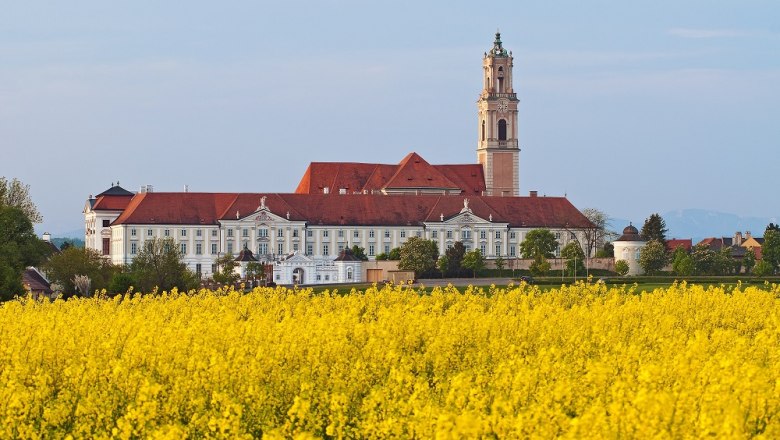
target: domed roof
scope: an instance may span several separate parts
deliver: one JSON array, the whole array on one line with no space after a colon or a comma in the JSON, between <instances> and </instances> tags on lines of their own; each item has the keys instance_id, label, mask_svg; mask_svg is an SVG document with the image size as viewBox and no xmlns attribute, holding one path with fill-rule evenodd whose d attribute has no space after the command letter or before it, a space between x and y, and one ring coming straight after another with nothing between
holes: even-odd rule
<instances>
[{"instance_id":1,"label":"domed roof","mask_svg":"<svg viewBox=\"0 0 780 440\"><path fill-rule=\"evenodd\" d=\"M631 224L623 229L623 235L615 241L645 241L639 233L638 229Z\"/></svg>"}]
</instances>

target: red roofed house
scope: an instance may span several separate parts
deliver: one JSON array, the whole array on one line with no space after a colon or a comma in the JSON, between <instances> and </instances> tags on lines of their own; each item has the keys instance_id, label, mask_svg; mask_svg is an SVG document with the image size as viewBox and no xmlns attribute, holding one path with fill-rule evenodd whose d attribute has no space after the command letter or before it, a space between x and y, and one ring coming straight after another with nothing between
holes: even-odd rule
<instances>
[{"instance_id":1,"label":"red roofed house","mask_svg":"<svg viewBox=\"0 0 780 440\"><path fill-rule=\"evenodd\" d=\"M328 269L342 250L355 245L363 247L370 258L399 246L410 237L421 237L437 241L441 254L456 241L462 241L467 249L480 249L487 258L516 257L525 234L534 228L549 228L557 235L561 248L572 239L584 243L584 230L593 227L591 223L564 197L519 196L519 157L517 113L518 100L512 86L512 55L504 49L498 32L493 47L483 58L483 88L478 101L478 129L477 164L432 165L416 153L410 153L397 164L311 162L294 193L224 193L156 192L149 186L134 194L116 185L88 200L85 209L86 246L102 252L116 264L129 264L147 239L171 237L177 242L190 268L206 277L213 273L213 262L219 255L236 254L244 248L251 250L259 260L288 264L292 255L305 256L307 267L295 272L297 283L327 282L317 274L342 273L328 282L343 282L349 280L347 272ZM289 274L280 274L279 282L290 278Z\"/></svg>"}]
</instances>

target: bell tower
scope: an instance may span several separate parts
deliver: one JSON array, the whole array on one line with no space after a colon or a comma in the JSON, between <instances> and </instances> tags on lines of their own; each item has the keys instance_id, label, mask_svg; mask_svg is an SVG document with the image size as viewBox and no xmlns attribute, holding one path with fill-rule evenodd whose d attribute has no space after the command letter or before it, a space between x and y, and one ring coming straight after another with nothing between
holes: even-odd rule
<instances>
[{"instance_id":1,"label":"bell tower","mask_svg":"<svg viewBox=\"0 0 780 440\"><path fill-rule=\"evenodd\" d=\"M477 155L478 161L483 167L486 186L486 196L519 196L519 147L517 135L518 131L518 100L513 88L512 77L513 59L512 54L503 48L499 33L497 31L492 49L483 56L483 88L478 101L478 140Z\"/></svg>"}]
</instances>

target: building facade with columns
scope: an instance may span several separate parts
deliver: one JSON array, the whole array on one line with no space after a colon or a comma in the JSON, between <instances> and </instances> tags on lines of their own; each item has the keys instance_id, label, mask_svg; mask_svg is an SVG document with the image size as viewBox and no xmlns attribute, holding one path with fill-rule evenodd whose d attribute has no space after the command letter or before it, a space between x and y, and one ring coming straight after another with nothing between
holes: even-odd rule
<instances>
[{"instance_id":1,"label":"building facade with columns","mask_svg":"<svg viewBox=\"0 0 780 440\"><path fill-rule=\"evenodd\" d=\"M150 238L171 238L177 243L189 268L207 278L214 272L214 259L226 254L236 255L245 247L262 261L288 265L298 261L308 267L320 266L332 272L332 263L343 249L356 245L364 248L369 259L400 246L410 237L420 237L436 241L441 255L458 240L468 249L479 249L488 258L518 258L520 244L528 232L537 228L550 228L563 248L572 239L584 244L584 231L593 225L564 197L541 197L534 191L523 197L519 196L519 154L517 112L518 101L513 86L513 57L503 46L498 32L492 48L483 58L484 79L478 105L478 129L477 160L475 164L431 164L416 153L410 153L397 164L334 162L313 162L307 168L294 193L220 193L154 192L149 185L135 194L116 185L88 200L84 209L87 246L102 253L115 264L129 264ZM298 279L320 281L308 271ZM274 273L293 273L295 267Z\"/></svg>"}]
</instances>

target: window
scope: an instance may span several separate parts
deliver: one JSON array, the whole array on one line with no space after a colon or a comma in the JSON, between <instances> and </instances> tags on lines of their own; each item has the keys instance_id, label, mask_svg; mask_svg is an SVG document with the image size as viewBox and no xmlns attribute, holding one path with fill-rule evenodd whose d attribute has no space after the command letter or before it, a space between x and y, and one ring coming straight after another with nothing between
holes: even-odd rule
<instances>
[{"instance_id":1,"label":"window","mask_svg":"<svg viewBox=\"0 0 780 440\"><path fill-rule=\"evenodd\" d=\"M339 255L344 249L344 245L343 244L339 244L338 247L338 251Z\"/></svg>"},{"instance_id":2,"label":"window","mask_svg":"<svg viewBox=\"0 0 780 440\"><path fill-rule=\"evenodd\" d=\"M329 231L327 230L323 230L322 233L322 237L324 238L328 238L329 236Z\"/></svg>"},{"instance_id":3,"label":"window","mask_svg":"<svg viewBox=\"0 0 780 440\"><path fill-rule=\"evenodd\" d=\"M462 238L463 239L470 239L471 237L471 231L469 230L464 230L461 232Z\"/></svg>"},{"instance_id":4,"label":"window","mask_svg":"<svg viewBox=\"0 0 780 440\"><path fill-rule=\"evenodd\" d=\"M110 253L110 239L108 238L103 238L102 241L102 249L103 255L109 255Z\"/></svg>"},{"instance_id":5,"label":"window","mask_svg":"<svg viewBox=\"0 0 780 440\"><path fill-rule=\"evenodd\" d=\"M446 238L448 239L452 239L453 237L452 231L451 230L447 230L449 231L446 231Z\"/></svg>"},{"instance_id":6,"label":"window","mask_svg":"<svg viewBox=\"0 0 780 440\"><path fill-rule=\"evenodd\" d=\"M292 231L292 235L295 239L296 238L300 235L298 235L298 231L297 229L293 229Z\"/></svg>"},{"instance_id":7,"label":"window","mask_svg":"<svg viewBox=\"0 0 780 440\"><path fill-rule=\"evenodd\" d=\"M187 254L187 244L185 243L181 243L180 245L180 249L182 254L185 255Z\"/></svg>"},{"instance_id":8,"label":"window","mask_svg":"<svg viewBox=\"0 0 780 440\"><path fill-rule=\"evenodd\" d=\"M313 231L311 230L307 230L307 237L313 237Z\"/></svg>"},{"instance_id":9,"label":"window","mask_svg":"<svg viewBox=\"0 0 780 440\"><path fill-rule=\"evenodd\" d=\"M212 264L211 267L211 271L212 273L216 273L217 271L217 266L216 264Z\"/></svg>"},{"instance_id":10,"label":"window","mask_svg":"<svg viewBox=\"0 0 780 440\"><path fill-rule=\"evenodd\" d=\"M242 231L242 236L245 237L249 237L249 232L248 228L244 228Z\"/></svg>"},{"instance_id":11,"label":"window","mask_svg":"<svg viewBox=\"0 0 780 440\"><path fill-rule=\"evenodd\" d=\"M227 236L229 237L233 237L233 229L227 229Z\"/></svg>"},{"instance_id":12,"label":"window","mask_svg":"<svg viewBox=\"0 0 780 440\"><path fill-rule=\"evenodd\" d=\"M511 257L515 257L516 255L516 248L514 245L510 245L509 250L509 254Z\"/></svg>"},{"instance_id":13,"label":"window","mask_svg":"<svg viewBox=\"0 0 780 440\"><path fill-rule=\"evenodd\" d=\"M228 242L227 245L227 252L228 254L232 254L233 252L233 244L232 242Z\"/></svg>"},{"instance_id":14,"label":"window","mask_svg":"<svg viewBox=\"0 0 780 440\"><path fill-rule=\"evenodd\" d=\"M435 231L432 231L432 238L437 239L435 238L439 238L438 237L437 231L433 230Z\"/></svg>"},{"instance_id":15,"label":"window","mask_svg":"<svg viewBox=\"0 0 780 440\"><path fill-rule=\"evenodd\" d=\"M501 254L501 246L500 244L496 244L495 247L495 254L496 256L500 256Z\"/></svg>"},{"instance_id":16,"label":"window","mask_svg":"<svg viewBox=\"0 0 780 440\"><path fill-rule=\"evenodd\" d=\"M132 237L136 237L137 233L135 228L132 228L131 231L131 235Z\"/></svg>"},{"instance_id":17,"label":"window","mask_svg":"<svg viewBox=\"0 0 780 440\"><path fill-rule=\"evenodd\" d=\"M576 234L573 232L571 232L570 235L570 239L574 240L575 238L576 240Z\"/></svg>"},{"instance_id":18,"label":"window","mask_svg":"<svg viewBox=\"0 0 780 440\"><path fill-rule=\"evenodd\" d=\"M279 279L280 281L281 276L282 275L278 273L275 275L276 277L277 282Z\"/></svg>"},{"instance_id":19,"label":"window","mask_svg":"<svg viewBox=\"0 0 780 440\"><path fill-rule=\"evenodd\" d=\"M202 265L199 263L196 264L196 269L195 271L199 278L201 276L202 272Z\"/></svg>"},{"instance_id":20,"label":"window","mask_svg":"<svg viewBox=\"0 0 780 440\"><path fill-rule=\"evenodd\" d=\"M213 237L217 237L218 234L216 233L219 232L215 229L211 231L211 236Z\"/></svg>"},{"instance_id":21,"label":"window","mask_svg":"<svg viewBox=\"0 0 780 440\"><path fill-rule=\"evenodd\" d=\"M186 229L182 229L181 231L181 235L182 237L186 237L187 235L187 231Z\"/></svg>"},{"instance_id":22,"label":"window","mask_svg":"<svg viewBox=\"0 0 780 440\"><path fill-rule=\"evenodd\" d=\"M371 244L369 245L368 254L370 256L374 256L375 254L375 245Z\"/></svg>"},{"instance_id":23,"label":"window","mask_svg":"<svg viewBox=\"0 0 780 440\"><path fill-rule=\"evenodd\" d=\"M310 256L311 255L313 254L313 245L311 244L307 244L306 251L306 255Z\"/></svg>"},{"instance_id":24,"label":"window","mask_svg":"<svg viewBox=\"0 0 780 440\"><path fill-rule=\"evenodd\" d=\"M282 238L284 237L284 230L281 228L280 227L277 231L277 237Z\"/></svg>"},{"instance_id":25,"label":"window","mask_svg":"<svg viewBox=\"0 0 780 440\"><path fill-rule=\"evenodd\" d=\"M501 239L501 231L496 231L495 234L495 238L497 239Z\"/></svg>"},{"instance_id":26,"label":"window","mask_svg":"<svg viewBox=\"0 0 780 440\"><path fill-rule=\"evenodd\" d=\"M416 231L415 236L418 237L422 237L422 231Z\"/></svg>"},{"instance_id":27,"label":"window","mask_svg":"<svg viewBox=\"0 0 780 440\"><path fill-rule=\"evenodd\" d=\"M507 140L507 127L506 120L502 119L501 118L498 122L498 139L499 141L503 141Z\"/></svg>"},{"instance_id":28,"label":"window","mask_svg":"<svg viewBox=\"0 0 780 440\"><path fill-rule=\"evenodd\" d=\"M560 232L555 232L555 234L554 234L556 239L560 239L561 237L561 236Z\"/></svg>"},{"instance_id":29,"label":"window","mask_svg":"<svg viewBox=\"0 0 780 440\"><path fill-rule=\"evenodd\" d=\"M135 255L137 252L137 243L133 242L130 247L130 253L131 255Z\"/></svg>"},{"instance_id":30,"label":"window","mask_svg":"<svg viewBox=\"0 0 780 440\"><path fill-rule=\"evenodd\" d=\"M200 243L196 243L195 248L195 254L198 255L202 255L202 244Z\"/></svg>"},{"instance_id":31,"label":"window","mask_svg":"<svg viewBox=\"0 0 780 440\"><path fill-rule=\"evenodd\" d=\"M164 235L165 237L169 237L170 235L170 231L169 229L165 229L164 231Z\"/></svg>"},{"instance_id":32,"label":"window","mask_svg":"<svg viewBox=\"0 0 780 440\"><path fill-rule=\"evenodd\" d=\"M486 231L482 230L484 231L480 231L480 239L486 239L487 233L486 235Z\"/></svg>"},{"instance_id":33,"label":"window","mask_svg":"<svg viewBox=\"0 0 780 440\"><path fill-rule=\"evenodd\" d=\"M327 273L325 276L325 281L329 281L330 279L330 277Z\"/></svg>"},{"instance_id":34,"label":"window","mask_svg":"<svg viewBox=\"0 0 780 440\"><path fill-rule=\"evenodd\" d=\"M102 220L102 226L105 227L109 227L110 225L110 220Z\"/></svg>"},{"instance_id":35,"label":"window","mask_svg":"<svg viewBox=\"0 0 780 440\"><path fill-rule=\"evenodd\" d=\"M258 246L258 253L259 255L263 255L268 254L268 244L266 243L260 243Z\"/></svg>"},{"instance_id":36,"label":"window","mask_svg":"<svg viewBox=\"0 0 780 440\"><path fill-rule=\"evenodd\" d=\"M153 230L151 229L147 229L147 236L149 237L153 236Z\"/></svg>"},{"instance_id":37,"label":"window","mask_svg":"<svg viewBox=\"0 0 780 440\"><path fill-rule=\"evenodd\" d=\"M485 124L486 126L485 120L482 121L481 130L481 138L483 142L485 139Z\"/></svg>"},{"instance_id":38,"label":"window","mask_svg":"<svg viewBox=\"0 0 780 440\"><path fill-rule=\"evenodd\" d=\"M196 232L196 236L198 237L202 237L202 231L201 229L197 229Z\"/></svg>"},{"instance_id":39,"label":"window","mask_svg":"<svg viewBox=\"0 0 780 440\"><path fill-rule=\"evenodd\" d=\"M327 244L323 244L322 249L322 255L324 256L328 256L329 254L329 245Z\"/></svg>"},{"instance_id":40,"label":"window","mask_svg":"<svg viewBox=\"0 0 780 440\"><path fill-rule=\"evenodd\" d=\"M406 236L406 232L405 230L401 230L400 232L400 236L401 238L405 238Z\"/></svg>"},{"instance_id":41,"label":"window","mask_svg":"<svg viewBox=\"0 0 780 440\"><path fill-rule=\"evenodd\" d=\"M278 246L277 253L280 255L284 254L284 244L282 243L278 243Z\"/></svg>"},{"instance_id":42,"label":"window","mask_svg":"<svg viewBox=\"0 0 780 440\"><path fill-rule=\"evenodd\" d=\"M389 230L385 230L384 235L385 238L390 238L390 232Z\"/></svg>"},{"instance_id":43,"label":"window","mask_svg":"<svg viewBox=\"0 0 780 440\"><path fill-rule=\"evenodd\" d=\"M369 230L369 238L374 238L375 236L375 231L373 230Z\"/></svg>"},{"instance_id":44,"label":"window","mask_svg":"<svg viewBox=\"0 0 780 440\"><path fill-rule=\"evenodd\" d=\"M486 245L485 243L481 243L480 246L480 251L484 257L485 254L486 256Z\"/></svg>"},{"instance_id":45,"label":"window","mask_svg":"<svg viewBox=\"0 0 780 440\"><path fill-rule=\"evenodd\" d=\"M516 240L516 233L514 232L510 232L510 239L514 240L515 238Z\"/></svg>"},{"instance_id":46,"label":"window","mask_svg":"<svg viewBox=\"0 0 780 440\"><path fill-rule=\"evenodd\" d=\"M268 229L266 228L262 228L258 229L258 237L263 238L267 238L268 236Z\"/></svg>"},{"instance_id":47,"label":"window","mask_svg":"<svg viewBox=\"0 0 780 440\"><path fill-rule=\"evenodd\" d=\"M299 244L297 243L293 243L293 252L298 252L299 250Z\"/></svg>"},{"instance_id":48,"label":"window","mask_svg":"<svg viewBox=\"0 0 780 440\"><path fill-rule=\"evenodd\" d=\"M344 233L343 230L339 230L338 233L338 238L342 238L344 237Z\"/></svg>"},{"instance_id":49,"label":"window","mask_svg":"<svg viewBox=\"0 0 780 440\"><path fill-rule=\"evenodd\" d=\"M321 281L322 277L320 274L317 274L316 279L317 281Z\"/></svg>"},{"instance_id":50,"label":"window","mask_svg":"<svg viewBox=\"0 0 780 440\"><path fill-rule=\"evenodd\" d=\"M352 268L348 268L347 271L347 280L352 280L353 278L353 272Z\"/></svg>"},{"instance_id":51,"label":"window","mask_svg":"<svg viewBox=\"0 0 780 440\"><path fill-rule=\"evenodd\" d=\"M217 245L216 243L212 243L211 246L211 253L212 255L216 255L217 253Z\"/></svg>"},{"instance_id":52,"label":"window","mask_svg":"<svg viewBox=\"0 0 780 440\"><path fill-rule=\"evenodd\" d=\"M353 238L359 238L359 231L355 230L354 232L353 230Z\"/></svg>"}]
</instances>

